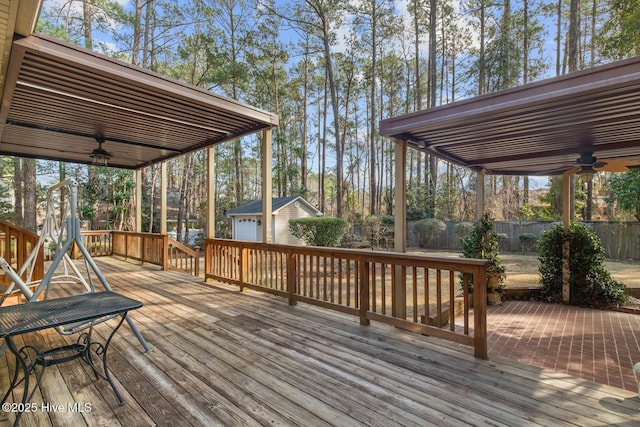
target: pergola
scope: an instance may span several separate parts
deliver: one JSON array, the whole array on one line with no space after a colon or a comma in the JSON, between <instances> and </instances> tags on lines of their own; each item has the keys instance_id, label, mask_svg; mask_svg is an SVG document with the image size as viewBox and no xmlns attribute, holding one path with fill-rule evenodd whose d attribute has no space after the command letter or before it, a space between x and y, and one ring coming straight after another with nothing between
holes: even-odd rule
<instances>
[{"instance_id":1,"label":"pergola","mask_svg":"<svg viewBox=\"0 0 640 427\"><path fill-rule=\"evenodd\" d=\"M470 99L380 121L380 132L382 136L395 139L396 145L396 189L395 194L396 236L406 236L405 222L406 154L407 147L421 150L476 171L478 179L478 216L484 211L484 174L510 175L569 176L574 173L589 175L599 170L622 171L629 167L640 165L640 56ZM563 179L563 223L568 228L570 221L570 179ZM396 250L405 251L405 239L396 239ZM565 294L568 299L568 273Z\"/></svg>"},{"instance_id":2,"label":"pergola","mask_svg":"<svg viewBox=\"0 0 640 427\"><path fill-rule=\"evenodd\" d=\"M208 182L212 183L214 170L213 145L262 131L263 176L271 177L271 129L279 123L276 115L236 101L61 41L34 33L42 0L0 0L0 49L2 53L0 67L0 154L89 164L94 160L96 148L108 151L108 166L135 170L138 185L136 206L141 207L141 169L160 162L162 173L162 193L166 194L165 161L200 149L208 149ZM213 185L209 185L207 237L214 237ZM263 192L265 218L271 215L271 179L264 179ZM161 225L166 228L166 196L161 207ZM269 242L271 220L265 222L263 239ZM137 231L141 231L141 211L137 208Z\"/></svg>"},{"instance_id":3,"label":"pergola","mask_svg":"<svg viewBox=\"0 0 640 427\"><path fill-rule=\"evenodd\" d=\"M2 62L0 66L0 154L88 163L101 140L112 156L108 161L111 166L134 169L138 177L137 206L141 205L141 168L199 149L208 148L209 182L213 180L213 145L252 133L262 132L262 154L264 215L263 242L270 242L271 184L271 129L278 124L278 116L57 40L33 34L42 0L0 0L0 47ZM484 174L533 175L557 175L597 171L602 160L620 170L626 165L640 165L640 57L626 60L381 121L380 134L396 141L396 175L395 198L396 250L405 251L406 218L406 151L408 147L419 149L477 171L479 182L484 183ZM213 188L210 184L208 203L208 237L213 237ZM564 181L563 223L569 224L569 182ZM478 213L483 211L483 194L479 194ZM141 214L138 209L137 232L141 227Z\"/></svg>"}]
</instances>

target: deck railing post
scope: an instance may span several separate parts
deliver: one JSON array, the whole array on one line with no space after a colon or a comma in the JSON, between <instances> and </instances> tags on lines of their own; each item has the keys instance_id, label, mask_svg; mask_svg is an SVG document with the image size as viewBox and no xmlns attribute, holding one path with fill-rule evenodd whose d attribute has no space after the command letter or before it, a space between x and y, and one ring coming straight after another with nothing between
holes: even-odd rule
<instances>
[{"instance_id":1,"label":"deck railing post","mask_svg":"<svg viewBox=\"0 0 640 427\"><path fill-rule=\"evenodd\" d=\"M486 266L479 266L473 274L474 289L473 293L474 319L474 353L475 357L487 359L487 300L486 277Z\"/></svg>"},{"instance_id":2,"label":"deck railing post","mask_svg":"<svg viewBox=\"0 0 640 427\"><path fill-rule=\"evenodd\" d=\"M297 284L298 280L297 273L297 264L298 258L296 254L292 251L287 251L286 283L288 295L288 301L289 305L295 305L296 303Z\"/></svg>"},{"instance_id":3,"label":"deck railing post","mask_svg":"<svg viewBox=\"0 0 640 427\"><path fill-rule=\"evenodd\" d=\"M135 237L138 242L139 254L142 264L143 266L146 259L145 257L146 249L146 240L143 235L139 235Z\"/></svg>"},{"instance_id":4,"label":"deck railing post","mask_svg":"<svg viewBox=\"0 0 640 427\"><path fill-rule=\"evenodd\" d=\"M204 262L205 272L205 281L207 280L207 276L213 273L213 253L214 253L213 249L215 243L211 240L207 239L205 241L205 258Z\"/></svg>"},{"instance_id":5,"label":"deck railing post","mask_svg":"<svg viewBox=\"0 0 640 427\"><path fill-rule=\"evenodd\" d=\"M360 325L369 325L370 321L367 317L367 313L369 310L369 298L370 276L370 268L369 264L364 257L360 257L358 260L360 272L358 285L360 291L359 309Z\"/></svg>"},{"instance_id":6,"label":"deck railing post","mask_svg":"<svg viewBox=\"0 0 640 427\"><path fill-rule=\"evenodd\" d=\"M240 253L240 258L238 261L240 264L240 276L239 278L242 284L246 284L248 280L249 266L249 249L244 246L239 247ZM240 284L240 290L243 291L243 286Z\"/></svg>"},{"instance_id":7,"label":"deck railing post","mask_svg":"<svg viewBox=\"0 0 640 427\"><path fill-rule=\"evenodd\" d=\"M402 265L392 265L393 272L392 275L392 313L394 317L402 318L406 318L406 302L407 298L406 291L406 266Z\"/></svg>"},{"instance_id":8,"label":"deck railing post","mask_svg":"<svg viewBox=\"0 0 640 427\"><path fill-rule=\"evenodd\" d=\"M162 245L162 249L161 254L163 259L161 261L163 270L165 270L165 271L169 269L169 236L165 234L166 235L163 235Z\"/></svg>"},{"instance_id":9,"label":"deck railing post","mask_svg":"<svg viewBox=\"0 0 640 427\"><path fill-rule=\"evenodd\" d=\"M200 255L201 250L200 246L197 246L193 249L195 249L195 258L194 262L195 264L194 268L195 272L194 276L199 277L199 273Z\"/></svg>"}]
</instances>

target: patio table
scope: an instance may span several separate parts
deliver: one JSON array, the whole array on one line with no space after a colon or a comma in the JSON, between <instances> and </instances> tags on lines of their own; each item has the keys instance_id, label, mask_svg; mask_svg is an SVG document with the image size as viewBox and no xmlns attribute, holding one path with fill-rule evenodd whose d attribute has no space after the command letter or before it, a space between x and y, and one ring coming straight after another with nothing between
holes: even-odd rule
<instances>
[{"instance_id":1,"label":"patio table","mask_svg":"<svg viewBox=\"0 0 640 427\"><path fill-rule=\"evenodd\" d=\"M24 381L24 389L21 403L14 403L16 415L14 426L18 424L22 414L34 408L29 401L39 384L45 367L81 358L91 367L97 378L104 378L110 385L121 406L124 401L112 380L107 365L107 352L110 342L129 312L142 306L141 302L110 291L80 294L72 296L0 308L0 338L4 338L9 349L16 357L16 368L9 388L2 399L3 410L10 407L4 404L13 390ZM76 326L84 322L88 325L85 331L81 333L76 343L55 348L42 350L30 345L18 349L15 344L14 337L35 331L72 325ZM117 316L121 318L104 343L94 340L93 329L96 324ZM29 377L37 371L36 367L40 367L33 389L29 395ZM94 363L93 352L101 361L101 368Z\"/></svg>"}]
</instances>

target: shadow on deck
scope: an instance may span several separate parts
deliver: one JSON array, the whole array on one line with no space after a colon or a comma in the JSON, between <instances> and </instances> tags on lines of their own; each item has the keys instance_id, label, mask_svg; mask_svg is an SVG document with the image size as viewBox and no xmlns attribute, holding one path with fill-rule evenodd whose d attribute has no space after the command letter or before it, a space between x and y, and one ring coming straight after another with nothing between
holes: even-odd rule
<instances>
[{"instance_id":1,"label":"shadow on deck","mask_svg":"<svg viewBox=\"0 0 640 427\"><path fill-rule=\"evenodd\" d=\"M81 361L49 367L34 398L40 410L23 416L21 425L120 425L203 426L224 425L383 426L540 425L637 425L640 421L640 401L635 393L512 361L475 359L464 346L461 352L454 344L375 323L360 327L358 318L306 305L288 306L286 301L254 292L238 292L236 287L215 284L203 285L202 280L176 272L167 272L131 264L112 258L100 258L97 262L115 291L143 301L144 307L130 314L154 351L146 354L126 324L118 333L109 352L111 371L127 403L120 407L105 381L95 381ZM1 387L5 390L14 362L5 355L0 360ZM34 334L28 340L35 342L59 342L65 338L50 332ZM3 413L0 426L9 425L13 417ZM77 412L69 409L74 404L91 411ZM108 326L100 325L97 332L107 334ZM50 408L64 408L58 413Z\"/></svg>"}]
</instances>

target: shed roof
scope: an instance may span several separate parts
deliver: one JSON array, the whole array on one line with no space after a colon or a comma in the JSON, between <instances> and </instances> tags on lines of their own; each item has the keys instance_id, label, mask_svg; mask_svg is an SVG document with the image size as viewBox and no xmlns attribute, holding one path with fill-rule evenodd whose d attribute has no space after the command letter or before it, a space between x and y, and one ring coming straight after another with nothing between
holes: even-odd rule
<instances>
[{"instance_id":1,"label":"shed roof","mask_svg":"<svg viewBox=\"0 0 640 427\"><path fill-rule=\"evenodd\" d=\"M640 164L640 56L601 66L429 109L380 121L381 136L407 140L410 146L475 170L494 174L517 175L550 175L561 174L575 166L580 153L591 152L600 160L613 159Z\"/></svg>"},{"instance_id":2,"label":"shed roof","mask_svg":"<svg viewBox=\"0 0 640 427\"><path fill-rule=\"evenodd\" d=\"M97 138L104 138L103 148L111 154L110 166L135 169L278 125L278 116L262 110L71 44L52 38L30 33L39 11L39 0L18 0L6 11L0 8L0 24L7 25L7 32L0 35L2 52L0 122L0 154L83 163L91 163L90 153L98 147Z\"/></svg>"},{"instance_id":3,"label":"shed roof","mask_svg":"<svg viewBox=\"0 0 640 427\"><path fill-rule=\"evenodd\" d=\"M232 209L227 212L227 216L250 215L262 215L262 199L257 199ZM291 197L273 198L272 201L272 213L276 215L279 210L296 201L301 201L313 209L318 216L322 214L317 208L300 196L289 196Z\"/></svg>"}]
</instances>

